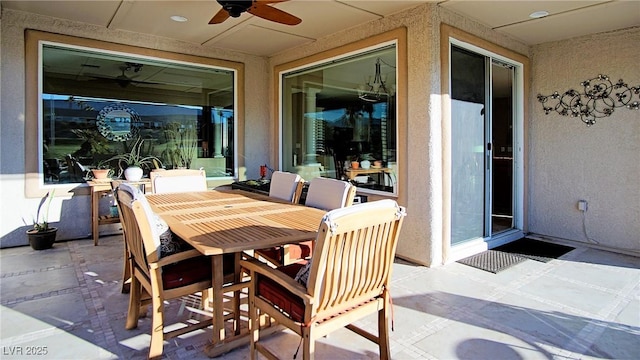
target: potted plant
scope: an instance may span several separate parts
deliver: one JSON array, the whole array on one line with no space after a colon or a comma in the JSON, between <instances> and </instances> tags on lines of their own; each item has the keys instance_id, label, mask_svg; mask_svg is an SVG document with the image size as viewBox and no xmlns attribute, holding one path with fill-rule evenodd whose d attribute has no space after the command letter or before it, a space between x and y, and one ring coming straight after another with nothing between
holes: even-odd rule
<instances>
[{"instance_id":1,"label":"potted plant","mask_svg":"<svg viewBox=\"0 0 640 360\"><path fill-rule=\"evenodd\" d=\"M354 169L359 169L360 165L359 160L359 156L357 155L355 155L351 157L350 166L350 168L356 170Z\"/></svg>"},{"instance_id":2,"label":"potted plant","mask_svg":"<svg viewBox=\"0 0 640 360\"><path fill-rule=\"evenodd\" d=\"M145 140L138 136L134 141L130 148L126 153L117 155L107 160L108 161L117 160L120 171L119 177L122 173L127 181L139 181L142 177L144 172L143 167L148 169L161 167L162 163L158 158L152 155L142 155L142 147Z\"/></svg>"},{"instance_id":3,"label":"potted plant","mask_svg":"<svg viewBox=\"0 0 640 360\"><path fill-rule=\"evenodd\" d=\"M190 168L193 160L197 154L197 141L198 141L196 129L192 127L185 127L181 124L177 122L172 122L164 126L164 134L167 141L166 144L166 149L161 153L166 162L174 168Z\"/></svg>"},{"instance_id":4,"label":"potted plant","mask_svg":"<svg viewBox=\"0 0 640 360\"><path fill-rule=\"evenodd\" d=\"M109 162L100 162L95 168L91 169L91 171L93 179L98 180L102 180L110 178L114 173L113 169L111 169L108 163Z\"/></svg>"},{"instance_id":5,"label":"potted plant","mask_svg":"<svg viewBox=\"0 0 640 360\"><path fill-rule=\"evenodd\" d=\"M51 202L54 196L55 190L47 193L40 201L32 229L31 229L26 232L28 237L30 246L35 250L44 250L52 247L55 241L58 228L49 226L48 218ZM44 205L44 211L41 217L41 211Z\"/></svg>"}]
</instances>

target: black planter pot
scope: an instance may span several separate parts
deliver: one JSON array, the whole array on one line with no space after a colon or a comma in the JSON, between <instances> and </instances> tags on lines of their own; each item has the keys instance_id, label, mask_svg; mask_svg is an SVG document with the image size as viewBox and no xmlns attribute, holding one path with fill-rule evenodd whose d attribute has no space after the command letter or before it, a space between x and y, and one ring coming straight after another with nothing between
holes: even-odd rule
<instances>
[{"instance_id":1,"label":"black planter pot","mask_svg":"<svg viewBox=\"0 0 640 360\"><path fill-rule=\"evenodd\" d=\"M28 230L27 234L29 241L30 246L35 250L41 250L48 249L52 247L55 241L58 228L52 227L45 231Z\"/></svg>"}]
</instances>

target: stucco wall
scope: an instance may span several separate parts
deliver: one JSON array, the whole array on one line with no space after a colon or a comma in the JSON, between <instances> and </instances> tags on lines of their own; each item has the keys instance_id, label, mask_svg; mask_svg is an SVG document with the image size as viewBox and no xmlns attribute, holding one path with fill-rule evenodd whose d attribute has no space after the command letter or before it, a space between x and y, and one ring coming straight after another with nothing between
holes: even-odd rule
<instances>
[{"instance_id":1,"label":"stucco wall","mask_svg":"<svg viewBox=\"0 0 640 360\"><path fill-rule=\"evenodd\" d=\"M271 65L275 66L306 57L403 26L407 28L408 66L408 123L404 146L408 149L406 163L407 172L399 174L407 179L406 189L400 189L399 203L407 207L408 215L404 222L402 233L398 246L398 255L410 261L430 266L442 265L443 242L442 227L443 222L442 211L442 142L439 26L443 22L520 53L527 54L528 47L475 22L440 7L432 2L397 14L334 34L309 44L286 51L271 58ZM277 94L271 93L271 100Z\"/></svg>"},{"instance_id":2,"label":"stucco wall","mask_svg":"<svg viewBox=\"0 0 640 360\"><path fill-rule=\"evenodd\" d=\"M16 11L2 8L1 22L0 105L0 202L2 206L0 220L0 248L28 244L24 233L30 226L25 225L25 221L30 224L40 199L27 199L24 195L25 150L24 145L25 80L24 71L24 29L32 29L173 52L241 62L245 64L245 134L238 135L252 138L247 149L239 149L239 156L244 157L246 168L240 176L257 177L259 173L259 165L268 162L268 155L262 150L269 147L269 119L267 93L268 81L267 62L265 58L253 56L147 35L109 29ZM59 226L58 240L86 238L90 233L90 204L88 196L68 194L58 191L51 209L50 220L54 226ZM102 231L108 231L110 226L102 226Z\"/></svg>"},{"instance_id":3,"label":"stucco wall","mask_svg":"<svg viewBox=\"0 0 640 360\"><path fill-rule=\"evenodd\" d=\"M621 78L631 86L640 86L640 74L638 63L640 56L640 27L548 43L532 47L532 83L529 131L529 202L529 230L534 233L621 249L640 251L640 111L617 108L611 117L599 120L595 125L588 127L576 118L563 117L555 113L545 115L534 96L539 93L547 95L557 91L561 93L569 89L582 90L581 82L601 74L608 75L614 83ZM588 210L583 214L577 208L577 200L588 200Z\"/></svg>"}]
</instances>

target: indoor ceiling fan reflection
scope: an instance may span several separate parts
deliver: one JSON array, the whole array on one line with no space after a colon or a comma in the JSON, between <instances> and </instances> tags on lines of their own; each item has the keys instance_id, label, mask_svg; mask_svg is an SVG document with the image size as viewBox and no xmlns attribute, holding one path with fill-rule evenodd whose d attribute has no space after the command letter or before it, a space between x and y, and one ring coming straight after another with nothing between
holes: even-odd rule
<instances>
[{"instance_id":1,"label":"indoor ceiling fan reflection","mask_svg":"<svg viewBox=\"0 0 640 360\"><path fill-rule=\"evenodd\" d=\"M121 66L119 68L122 73L114 78L110 77L106 77L102 75L92 75L93 78L104 81L109 82L115 83L122 88L127 88L130 84L137 85L156 85L160 83L137 80L133 77L127 76L126 72L131 71L135 73L139 73L143 66L143 64L126 62Z\"/></svg>"},{"instance_id":2,"label":"indoor ceiling fan reflection","mask_svg":"<svg viewBox=\"0 0 640 360\"><path fill-rule=\"evenodd\" d=\"M209 24L219 24L231 17L238 18L242 13L247 12L258 17L275 22L287 25L298 25L302 20L295 16L269 5L270 4L278 3L287 1L289 0L216 0L222 7L213 17L209 22Z\"/></svg>"}]
</instances>

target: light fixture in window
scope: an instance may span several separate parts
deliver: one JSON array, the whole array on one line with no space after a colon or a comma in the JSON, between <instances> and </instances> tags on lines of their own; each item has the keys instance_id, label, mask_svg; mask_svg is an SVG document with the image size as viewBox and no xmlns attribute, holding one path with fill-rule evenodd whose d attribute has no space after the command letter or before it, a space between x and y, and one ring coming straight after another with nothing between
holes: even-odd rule
<instances>
[{"instance_id":1,"label":"light fixture in window","mask_svg":"<svg viewBox=\"0 0 640 360\"><path fill-rule=\"evenodd\" d=\"M186 17L178 15L174 15L169 18L172 20L178 22L186 22L189 20Z\"/></svg>"},{"instance_id":2,"label":"light fixture in window","mask_svg":"<svg viewBox=\"0 0 640 360\"><path fill-rule=\"evenodd\" d=\"M535 19L545 17L549 15L549 12L542 10L540 11L536 11L530 14L529 17Z\"/></svg>"},{"instance_id":3,"label":"light fixture in window","mask_svg":"<svg viewBox=\"0 0 640 360\"><path fill-rule=\"evenodd\" d=\"M387 86L386 81L386 75L381 75L381 68L382 60L377 57L375 65L375 73L373 77L369 76L365 84L360 85L358 88L358 95L361 100L372 102L376 102L380 99L383 94L388 96L393 95L394 91L392 86L390 90Z\"/></svg>"}]
</instances>

